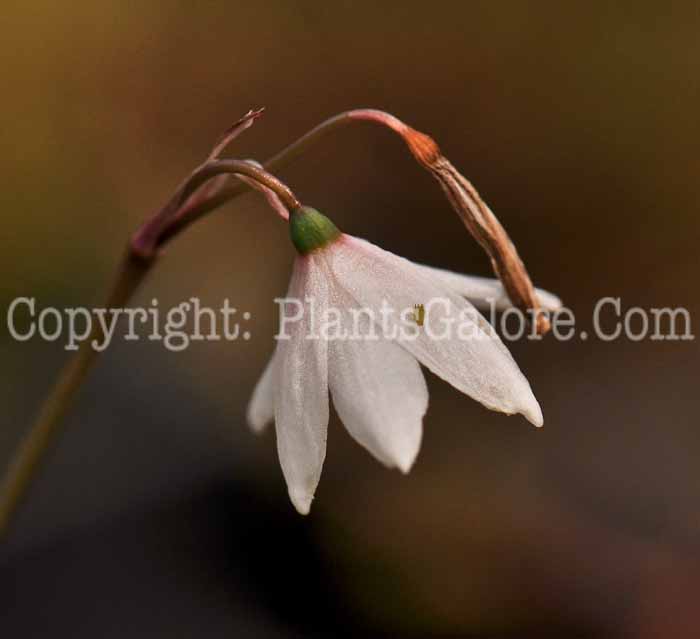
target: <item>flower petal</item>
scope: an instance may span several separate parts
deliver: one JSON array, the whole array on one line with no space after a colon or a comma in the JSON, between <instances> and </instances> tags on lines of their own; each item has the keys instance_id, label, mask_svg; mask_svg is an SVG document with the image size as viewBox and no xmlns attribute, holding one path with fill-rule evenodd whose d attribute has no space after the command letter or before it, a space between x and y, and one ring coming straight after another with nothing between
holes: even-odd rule
<instances>
[{"instance_id":1,"label":"flower petal","mask_svg":"<svg viewBox=\"0 0 700 639\"><path fill-rule=\"evenodd\" d=\"M276 349L267 364L263 373L255 387L247 409L247 421L250 428L257 433L262 433L268 424L272 422L274 418L274 394L275 385L274 380L276 353Z\"/></svg>"},{"instance_id":2,"label":"flower petal","mask_svg":"<svg viewBox=\"0 0 700 639\"><path fill-rule=\"evenodd\" d=\"M500 311L514 307L499 279L466 275L425 265L415 264L415 266L436 278L446 287L465 297L478 308L490 310L493 299L494 309ZM545 290L537 288L535 292L544 311L555 311L562 308L562 300L555 295Z\"/></svg>"},{"instance_id":3,"label":"flower petal","mask_svg":"<svg viewBox=\"0 0 700 639\"><path fill-rule=\"evenodd\" d=\"M302 514L308 514L319 479L326 451L327 428L329 416L327 342L322 339L306 339L312 334L313 318L309 306L313 304L314 311L321 311L328 303L328 282L316 261L318 257L314 255L296 258L288 298L306 299L303 317L291 326L287 326L289 339L278 340L276 360L275 417L278 453L290 496L295 508Z\"/></svg>"},{"instance_id":4,"label":"flower petal","mask_svg":"<svg viewBox=\"0 0 700 639\"><path fill-rule=\"evenodd\" d=\"M386 330L397 338L402 346L436 374L489 408L509 414L520 412L536 426L542 425L542 413L526 379L493 329L471 304L416 265L360 239L345 235L325 252L336 281L362 306L381 316ZM417 304L424 304L426 311L426 326L414 326L412 338L406 335L407 325L397 316L411 309ZM444 330L451 323L469 334L469 338L455 330ZM380 309L387 304L393 310L393 314L383 315Z\"/></svg>"},{"instance_id":5,"label":"flower petal","mask_svg":"<svg viewBox=\"0 0 700 639\"><path fill-rule=\"evenodd\" d=\"M419 364L413 356L398 345L381 336L365 314L357 315L357 321L347 309L356 304L344 291L334 290L332 300L336 308L343 309L342 318L343 329L352 333L348 339L334 339L329 342L329 383L334 405L341 420L352 437L380 461L389 467L398 467L404 474L409 471L419 451L422 435L422 419L428 406L428 390ZM366 339L373 334L377 339Z\"/></svg>"}]
</instances>

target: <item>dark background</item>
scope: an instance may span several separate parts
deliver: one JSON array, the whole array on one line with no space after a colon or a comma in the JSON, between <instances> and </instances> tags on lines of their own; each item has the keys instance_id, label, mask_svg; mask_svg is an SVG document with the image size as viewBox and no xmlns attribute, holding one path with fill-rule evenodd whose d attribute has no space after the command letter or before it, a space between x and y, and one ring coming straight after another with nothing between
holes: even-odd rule
<instances>
[{"instance_id":1,"label":"dark background","mask_svg":"<svg viewBox=\"0 0 700 639\"><path fill-rule=\"evenodd\" d=\"M326 465L310 517L297 516L287 498L271 432L256 439L243 423L249 396L271 350L277 310L271 299L285 292L293 253L285 226L250 193L198 224L174 243L132 303L146 305L157 296L162 307L196 296L215 307L225 298L253 315L250 342L197 344L181 355L147 342L117 343L103 356L82 391L57 450L45 467L0 554L0 620L2 637L138 637L366 635L576 636L693 637L700 635L700 493L697 342L524 341L511 346L545 412L544 430L489 412L432 376L422 451L410 476L387 471L350 440L335 417L331 421ZM697 324L700 11L696 2L539 3L499 2L87 2L2 3L2 113L0 299L3 311L18 294L36 297L40 306L90 305L108 283L127 236L202 158L221 131L250 107L266 106L266 115L232 147L238 157L265 158L327 116L354 107L384 108L437 138L445 154L474 182L512 235L536 283L561 295L587 329L598 297L620 296L624 307L686 306ZM413 260L488 276L490 267L432 181L391 133L361 123L325 139L280 176L345 230ZM2 328L0 461L6 462L67 355L60 344L14 342Z\"/></svg>"}]
</instances>

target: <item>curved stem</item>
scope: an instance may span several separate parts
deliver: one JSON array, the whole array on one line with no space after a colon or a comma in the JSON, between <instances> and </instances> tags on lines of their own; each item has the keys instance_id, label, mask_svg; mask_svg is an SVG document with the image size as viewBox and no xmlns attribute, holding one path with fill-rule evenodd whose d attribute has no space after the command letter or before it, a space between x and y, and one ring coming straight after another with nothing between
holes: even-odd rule
<instances>
[{"instance_id":1,"label":"curved stem","mask_svg":"<svg viewBox=\"0 0 700 639\"><path fill-rule=\"evenodd\" d=\"M265 170L249 162L228 159L222 160L213 157L238 131L233 127L217 146L205 163L196 170L176 191L166 205L141 227L130 241L110 293L104 306L110 310L124 307L155 263L158 247L195 220L241 193L250 186L239 183L241 188L237 190L216 188L206 192L205 196L188 206L188 201L202 185L219 175L226 174L243 175L275 193L288 209L293 210L302 206L290 188ZM0 485L0 540L6 535L12 518L25 496L42 460L60 431L62 420L73 401L83 381L99 354L92 346L93 341L102 342L103 336L99 323L93 323L92 332L62 369L57 380L42 405L37 417L12 458ZM241 121L250 122L251 113ZM252 117L256 117L260 112L252 112Z\"/></svg>"},{"instance_id":2,"label":"curved stem","mask_svg":"<svg viewBox=\"0 0 700 639\"><path fill-rule=\"evenodd\" d=\"M263 163L264 167L269 170L276 170L294 160L302 154L311 146L328 134L357 121L368 121L377 123L390 128L399 133L403 132L407 127L402 121L388 113L373 109L355 109L338 114L322 122Z\"/></svg>"},{"instance_id":3,"label":"curved stem","mask_svg":"<svg viewBox=\"0 0 700 639\"><path fill-rule=\"evenodd\" d=\"M178 227L174 234L171 227L179 219L183 220L183 213L190 198L208 181L225 174L243 175L275 193L290 211L299 208L301 204L289 187L267 171L251 162L231 159L214 159L206 162L193 172L190 176L177 190L166 205L137 231L132 240L132 248L137 255L149 259L155 254L156 248L164 243L164 237L170 238L206 212L211 210L232 197L228 196L224 201L217 197L219 189L212 189L193 207L199 214Z\"/></svg>"},{"instance_id":4,"label":"curved stem","mask_svg":"<svg viewBox=\"0 0 700 639\"><path fill-rule=\"evenodd\" d=\"M221 159L208 162L194 172L183 190L180 200L180 206L186 202L196 189L210 179L218 175L228 173L245 175L261 185L273 191L288 209L292 210L299 208L301 204L289 187L263 168L256 166L251 162L229 159Z\"/></svg>"},{"instance_id":5,"label":"curved stem","mask_svg":"<svg viewBox=\"0 0 700 639\"><path fill-rule=\"evenodd\" d=\"M12 517L25 496L39 464L58 434L62 420L99 352L90 346L93 340L102 341L103 337L99 323L93 323L93 329L88 339L82 342L78 350L61 371L58 379L42 406L34 423L23 439L13 457L0 487L0 539L6 534ZM109 310L123 307L146 276L152 265L153 261L143 261L128 254L123 261L105 305Z\"/></svg>"},{"instance_id":6,"label":"curved stem","mask_svg":"<svg viewBox=\"0 0 700 639\"><path fill-rule=\"evenodd\" d=\"M358 109L341 113L324 121L262 163L263 170L275 171L288 165L328 134L356 121L369 121L384 125L400 133L406 128L405 124L393 116L384 112L372 109ZM204 197L181 208L159 235L157 245L162 246L181 232L188 226L218 207L248 191L252 187L240 181L233 183L223 183Z\"/></svg>"},{"instance_id":7,"label":"curved stem","mask_svg":"<svg viewBox=\"0 0 700 639\"><path fill-rule=\"evenodd\" d=\"M270 170L275 170L290 163L302 154L308 148L329 133L344 127L352 121L350 114L353 112L343 112L324 121L281 150L262 164L264 167Z\"/></svg>"},{"instance_id":8,"label":"curved stem","mask_svg":"<svg viewBox=\"0 0 700 639\"><path fill-rule=\"evenodd\" d=\"M35 421L14 454L0 486L0 539L6 534L13 515L24 498L41 462L58 434L64 416L71 405L83 381L99 354L92 346L93 341L101 342L103 338L100 323L93 323L92 332L86 340L82 341L78 350L61 371L58 378L44 402ZM266 171L248 162L233 160L209 160L198 169L180 186L166 205L137 232L128 247L105 305L109 310L124 307L152 267L155 262L163 228L168 229L168 224L195 191L209 180L221 174L237 174L246 176L275 193L289 210L301 207L300 203L289 187ZM230 194L213 192L191 209L199 217L230 199Z\"/></svg>"}]
</instances>

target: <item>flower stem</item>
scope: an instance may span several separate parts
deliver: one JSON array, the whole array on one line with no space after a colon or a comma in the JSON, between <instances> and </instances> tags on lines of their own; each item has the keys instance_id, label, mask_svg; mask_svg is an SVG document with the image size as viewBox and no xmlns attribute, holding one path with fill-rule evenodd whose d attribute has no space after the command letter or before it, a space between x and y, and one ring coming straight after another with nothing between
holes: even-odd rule
<instances>
[{"instance_id":1,"label":"flower stem","mask_svg":"<svg viewBox=\"0 0 700 639\"><path fill-rule=\"evenodd\" d=\"M251 162L231 159L210 159L194 171L177 190L165 206L141 227L132 239L132 248L135 253L145 258L152 258L161 245L211 209L244 191L235 191L233 195L225 193L225 199L221 199L221 189L217 187L207 190L204 197L197 197L199 189L227 174L244 176L261 186L274 192L289 211L299 208L301 204L289 187L264 169ZM188 205L194 197L194 204Z\"/></svg>"},{"instance_id":2,"label":"flower stem","mask_svg":"<svg viewBox=\"0 0 700 639\"><path fill-rule=\"evenodd\" d=\"M124 307L152 267L158 257L158 249L168 240L196 219L230 199L228 193L220 193L218 189L207 191L205 196L191 200L199 188L218 176L226 174L243 175L275 193L290 211L302 206L287 186L271 174L249 162L210 158L187 179L164 206L141 227L130 241L105 305L110 310ZM0 540L6 535L13 516L26 494L42 460L58 434L64 417L100 351L93 348L93 342L100 343L104 337L99 323L93 323L92 332L61 371L58 378L44 402L34 423L14 454L0 486ZM185 210L191 214L186 223L170 231L172 225Z\"/></svg>"},{"instance_id":3,"label":"flower stem","mask_svg":"<svg viewBox=\"0 0 700 639\"><path fill-rule=\"evenodd\" d=\"M99 352L92 347L93 340L101 341L103 337L99 323L94 323L92 332L88 339L82 342L78 350L62 369L57 380L42 406L35 421L19 446L10 463L0 487L0 539L6 535L12 518L25 496L42 459L56 438L66 413ZM124 258L105 305L109 310L123 307L146 276L155 261L139 259L128 252Z\"/></svg>"},{"instance_id":4,"label":"flower stem","mask_svg":"<svg viewBox=\"0 0 700 639\"><path fill-rule=\"evenodd\" d=\"M352 123L363 119L383 123L379 117L371 117L376 113L383 113L370 110L356 110L341 113L324 121L270 158L261 164L265 171L275 171L289 164L304 153L309 148L322 139L325 135ZM204 198L195 200L193 204L188 203L180 209L160 235L158 239L159 245L168 241L178 234L186 227L213 210L246 192L251 188L249 184L239 181L232 182L222 181L215 186ZM391 123L398 122L394 117ZM284 202L289 206L292 202Z\"/></svg>"}]
</instances>

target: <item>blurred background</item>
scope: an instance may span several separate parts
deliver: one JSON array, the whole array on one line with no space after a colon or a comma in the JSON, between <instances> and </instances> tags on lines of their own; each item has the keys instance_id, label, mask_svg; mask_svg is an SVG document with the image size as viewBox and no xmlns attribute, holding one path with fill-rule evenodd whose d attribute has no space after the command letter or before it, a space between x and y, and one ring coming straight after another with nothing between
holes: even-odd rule
<instances>
[{"instance_id":1,"label":"blurred background","mask_svg":"<svg viewBox=\"0 0 700 639\"><path fill-rule=\"evenodd\" d=\"M173 242L132 303L165 307L194 296L217 308L224 297L253 315L249 342L197 343L183 353L170 353L159 343L117 341L97 363L68 419L65 431L0 551L0 631L4 637L304 636L693 637L700 635L700 505L698 342L522 341L510 347L545 411L545 429L489 412L428 373L430 400L421 455L409 476L384 469L353 441L332 416L325 469L310 517L298 517L288 500L271 431L255 438L244 423L247 400L272 350L278 310L271 300L286 290L293 251L284 226L255 194L247 194L201 222ZM89 305L99 301L130 233L204 156L221 131L250 108L265 106L268 111L231 149L238 157L264 159L328 116L355 107L382 107L436 138L447 156L474 182L511 234L537 285L559 293L588 329L594 304L602 296L622 297L622 306L687 307L698 330L700 11L696 2L453 2L170 2L4 1L2 27L2 113L0 300L3 314L16 295L36 297L39 307ZM391 133L366 123L332 134L280 174L302 198L330 215L340 228L408 258L468 273L491 275L488 262L432 181ZM0 461L5 465L67 355L59 343L12 341L2 321Z\"/></svg>"}]
</instances>

